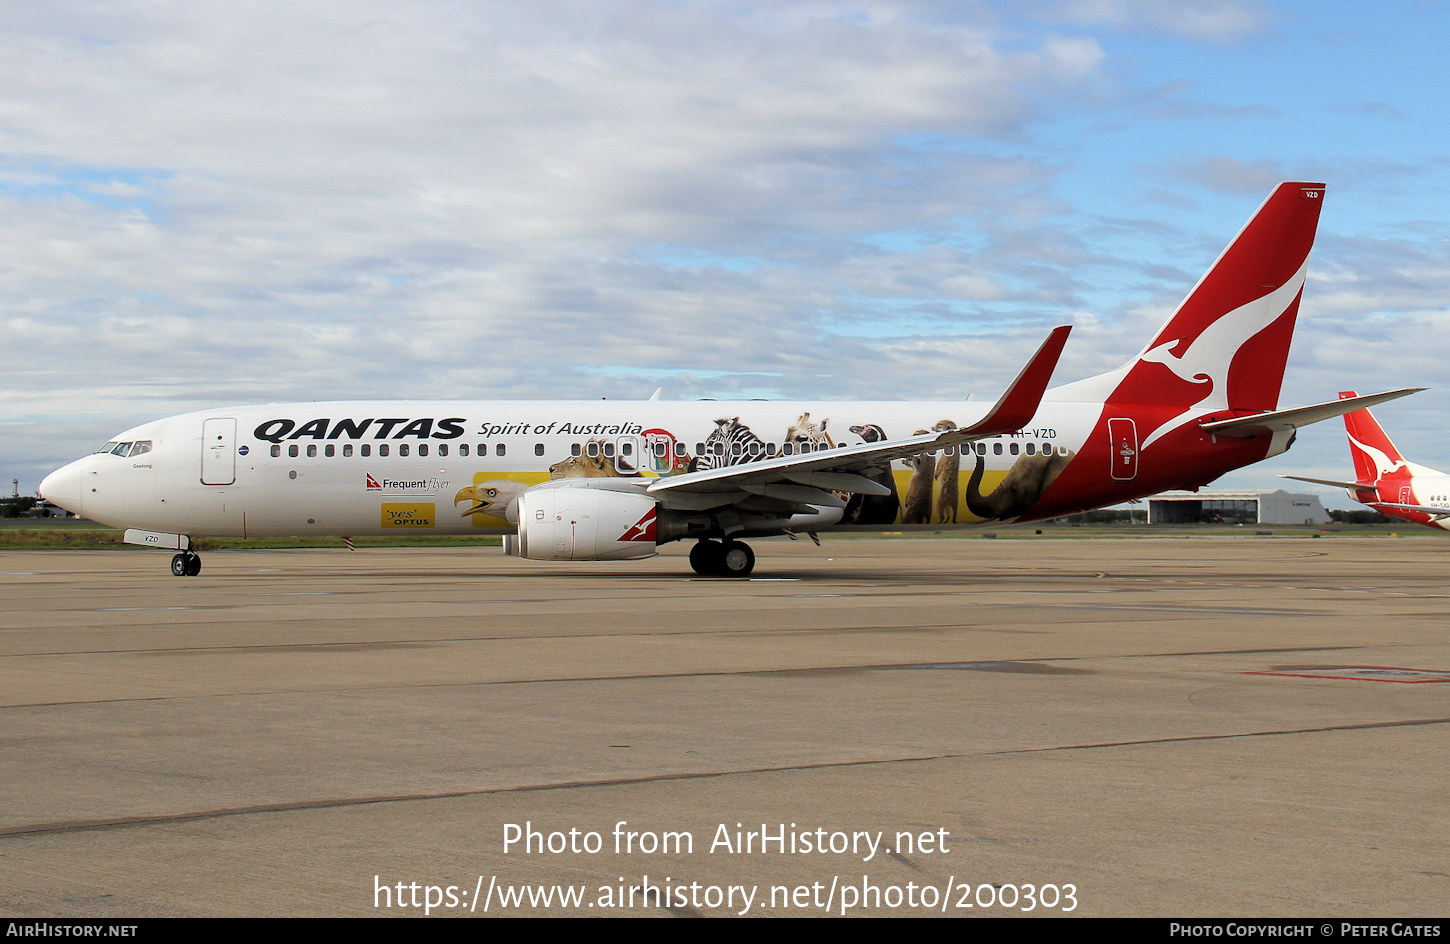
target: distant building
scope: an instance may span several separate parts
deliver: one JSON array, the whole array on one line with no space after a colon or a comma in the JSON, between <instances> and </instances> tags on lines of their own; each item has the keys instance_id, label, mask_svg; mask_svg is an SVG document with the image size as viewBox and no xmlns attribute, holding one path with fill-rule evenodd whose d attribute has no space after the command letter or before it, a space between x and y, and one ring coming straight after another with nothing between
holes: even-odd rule
<instances>
[{"instance_id":1,"label":"distant building","mask_svg":"<svg viewBox=\"0 0 1450 944\"><path fill-rule=\"evenodd\" d=\"M1149 524L1177 524L1200 523L1320 525L1331 523L1331 518L1316 495L1292 494L1282 490L1214 490L1202 489L1196 492L1170 491L1147 497Z\"/></svg>"},{"instance_id":2,"label":"distant building","mask_svg":"<svg viewBox=\"0 0 1450 944\"><path fill-rule=\"evenodd\" d=\"M36 505L32 511L32 517L51 518L63 518L78 517L67 511L59 506L55 505L47 500L41 499Z\"/></svg>"}]
</instances>

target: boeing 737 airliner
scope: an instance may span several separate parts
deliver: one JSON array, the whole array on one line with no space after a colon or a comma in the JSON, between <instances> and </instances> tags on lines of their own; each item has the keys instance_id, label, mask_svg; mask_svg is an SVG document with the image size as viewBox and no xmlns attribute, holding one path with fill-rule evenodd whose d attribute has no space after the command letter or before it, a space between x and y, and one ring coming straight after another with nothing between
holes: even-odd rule
<instances>
[{"instance_id":1,"label":"boeing 737 airliner","mask_svg":"<svg viewBox=\"0 0 1450 944\"><path fill-rule=\"evenodd\" d=\"M1356 477L1354 482L1291 476L1285 478L1345 488L1349 496L1385 515L1444 530L1450 530L1450 475L1406 460L1367 408L1344 414L1346 430ZM1340 397L1347 400L1358 398L1354 391L1340 392Z\"/></svg>"},{"instance_id":2,"label":"boeing 737 airliner","mask_svg":"<svg viewBox=\"0 0 1450 944\"><path fill-rule=\"evenodd\" d=\"M1116 371L1046 390L1069 329L1057 328L993 405L966 402L320 402L208 410L143 424L45 478L40 492L56 505L126 531L126 541L176 550L171 569L180 577L201 571L191 539L210 536L365 535L403 532L501 534L510 552L534 560L610 560L648 557L667 541L694 540L689 562L700 575L745 576L754 567L754 553L741 539L840 529L940 529L1058 517L1174 488L1193 488L1289 448L1299 427L1413 392L1404 390L1279 411L1277 403L1322 202L1323 184L1293 182L1279 185L1142 352Z\"/></svg>"}]
</instances>

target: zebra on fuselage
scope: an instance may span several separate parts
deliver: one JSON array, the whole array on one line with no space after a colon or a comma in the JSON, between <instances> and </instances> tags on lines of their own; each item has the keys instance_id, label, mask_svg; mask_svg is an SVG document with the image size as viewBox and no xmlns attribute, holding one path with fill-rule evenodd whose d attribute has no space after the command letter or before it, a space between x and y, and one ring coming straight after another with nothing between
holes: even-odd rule
<instances>
[{"instance_id":1,"label":"zebra on fuselage","mask_svg":"<svg viewBox=\"0 0 1450 944\"><path fill-rule=\"evenodd\" d=\"M700 471L734 465L766 458L772 450L767 450L766 443L747 426L739 422L739 417L716 418L716 429L710 433L704 443L704 451L692 461L691 471Z\"/></svg>"}]
</instances>

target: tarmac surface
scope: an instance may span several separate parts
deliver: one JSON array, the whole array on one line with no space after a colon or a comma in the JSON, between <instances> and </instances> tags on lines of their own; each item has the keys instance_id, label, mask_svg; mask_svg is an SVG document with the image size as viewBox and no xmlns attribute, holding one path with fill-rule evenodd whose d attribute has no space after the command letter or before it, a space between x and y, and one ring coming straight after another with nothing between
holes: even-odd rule
<instances>
[{"instance_id":1,"label":"tarmac surface","mask_svg":"<svg viewBox=\"0 0 1450 944\"><path fill-rule=\"evenodd\" d=\"M874 915L1443 916L1450 912L1450 580L1450 540L1426 537L1079 540L831 540L823 547L758 541L755 580L694 578L678 544L648 562L554 565L505 558L496 548L210 552L199 578L171 578L166 555L146 552L0 552L0 914L29 917L196 915Z\"/></svg>"}]
</instances>

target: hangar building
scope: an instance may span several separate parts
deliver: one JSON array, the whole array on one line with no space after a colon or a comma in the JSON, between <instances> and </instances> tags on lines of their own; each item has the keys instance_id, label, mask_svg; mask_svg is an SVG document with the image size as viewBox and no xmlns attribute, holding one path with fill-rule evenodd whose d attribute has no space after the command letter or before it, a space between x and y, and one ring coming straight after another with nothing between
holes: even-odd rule
<instances>
[{"instance_id":1,"label":"hangar building","mask_svg":"<svg viewBox=\"0 0 1450 944\"><path fill-rule=\"evenodd\" d=\"M1331 523L1331 519L1317 496L1308 494L1292 494L1282 490L1215 490L1201 489L1197 492L1169 491L1147 497L1149 524L1230 523L1317 525Z\"/></svg>"}]
</instances>

